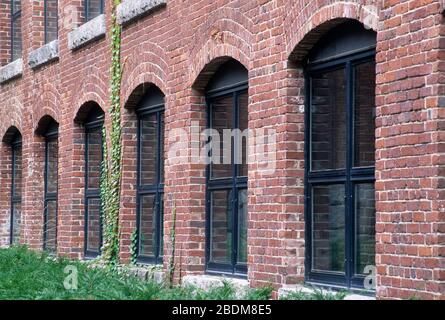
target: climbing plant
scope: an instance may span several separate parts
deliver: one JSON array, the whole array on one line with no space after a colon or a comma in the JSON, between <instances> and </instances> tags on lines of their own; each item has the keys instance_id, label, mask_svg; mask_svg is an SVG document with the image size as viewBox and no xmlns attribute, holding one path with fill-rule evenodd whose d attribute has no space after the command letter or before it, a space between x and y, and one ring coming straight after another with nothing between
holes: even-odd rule
<instances>
[{"instance_id":1,"label":"climbing plant","mask_svg":"<svg viewBox=\"0 0 445 320\"><path fill-rule=\"evenodd\" d=\"M135 229L131 235L131 243L130 248L131 260L131 264L133 265L137 265L138 259L138 233L136 229Z\"/></svg>"},{"instance_id":2,"label":"climbing plant","mask_svg":"<svg viewBox=\"0 0 445 320\"><path fill-rule=\"evenodd\" d=\"M170 231L170 240L172 248L171 251L171 255L168 263L167 278L167 282L171 289L172 288L174 284L174 277L176 266L175 260L176 244L176 220L177 218L176 205L177 204L173 203L172 221L173 223L172 227Z\"/></svg>"},{"instance_id":3,"label":"climbing plant","mask_svg":"<svg viewBox=\"0 0 445 320\"><path fill-rule=\"evenodd\" d=\"M122 28L117 21L116 14L116 9L122 0L113 0L110 39L111 58L110 79L110 100L111 104L109 110L111 121L110 130L108 139L107 129L105 125L102 132L103 136L103 141L104 158L101 175L101 194L103 221L103 235L102 260L108 265L112 267L116 266L119 262L119 220L121 177L121 158L122 154L121 137L121 102L120 97L122 76L121 55L121 36Z\"/></svg>"}]
</instances>

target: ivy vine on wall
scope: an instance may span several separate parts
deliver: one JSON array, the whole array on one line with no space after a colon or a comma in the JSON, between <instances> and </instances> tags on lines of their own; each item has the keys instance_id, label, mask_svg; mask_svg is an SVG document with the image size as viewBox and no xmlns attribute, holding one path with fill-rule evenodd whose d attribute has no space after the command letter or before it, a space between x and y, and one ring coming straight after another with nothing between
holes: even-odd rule
<instances>
[{"instance_id":1,"label":"ivy vine on wall","mask_svg":"<svg viewBox=\"0 0 445 320\"><path fill-rule=\"evenodd\" d=\"M108 138L106 125L103 129L103 141L104 159L102 167L100 188L102 205L103 225L103 236L102 259L108 266L115 267L119 264L119 221L120 201L121 179L121 159L122 155L121 134L121 102L120 98L122 77L121 52L121 38L122 28L117 21L116 14L116 9L122 0L113 0L110 39L111 58L110 79L110 99L111 105L109 109L109 113L111 121L110 130L110 137Z\"/></svg>"}]
</instances>

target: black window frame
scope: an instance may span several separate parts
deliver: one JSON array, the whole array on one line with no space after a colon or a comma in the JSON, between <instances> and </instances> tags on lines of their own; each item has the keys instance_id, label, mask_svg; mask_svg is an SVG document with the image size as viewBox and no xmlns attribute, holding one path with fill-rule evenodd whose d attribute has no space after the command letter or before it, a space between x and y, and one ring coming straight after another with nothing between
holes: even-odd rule
<instances>
[{"instance_id":1,"label":"black window frame","mask_svg":"<svg viewBox=\"0 0 445 320\"><path fill-rule=\"evenodd\" d=\"M136 222L137 238L137 246L136 250L138 262L144 264L162 264L164 259L164 253L161 249L161 244L163 244L164 230L164 193L165 183L161 176L163 169L165 160L161 161L164 157L161 153L164 148L163 146L164 142L160 137L165 137L165 122L163 127L161 119L165 114L165 106L163 102L162 104L157 104L145 106L136 109L137 119L138 123L137 130L137 200L136 198L137 208L136 212L137 218ZM153 185L145 185L141 183L142 161L142 121L148 117L156 115L157 128L156 137L157 141L156 160L156 183ZM154 244L155 254L152 256L141 255L139 251L141 244L141 223L140 223L142 212L142 197L154 195L155 207L154 219L156 223L155 230L156 243Z\"/></svg>"},{"instance_id":2,"label":"black window frame","mask_svg":"<svg viewBox=\"0 0 445 320\"><path fill-rule=\"evenodd\" d=\"M11 53L10 59L11 57L11 61L14 61L14 42L14 23L19 19L21 19L22 15L22 5L20 1L20 10L14 11L14 0L11 0L10 5L11 3L11 13L10 11L11 17L11 24L10 29L11 33L10 37ZM21 37L20 42L20 56L22 55L23 49L23 42ZM21 31L21 36L22 34L22 29ZM21 26L20 24L20 28L21 30Z\"/></svg>"},{"instance_id":3,"label":"black window frame","mask_svg":"<svg viewBox=\"0 0 445 320\"><path fill-rule=\"evenodd\" d=\"M99 131L102 133L104 122L104 117L98 117L95 119L89 120L84 124L85 128L85 148L84 152L85 168L84 177L85 181L84 190L84 204L85 208L84 213L84 256L88 259L92 259L101 255L103 242L103 225L102 206L100 209L100 226L99 235L100 245L98 251L94 251L88 250L89 232L88 224L89 222L89 208L88 204L90 200L99 200L102 205L101 196L100 188L89 188L89 149L90 145L89 140L90 134ZM104 154L103 145L103 138L101 133L101 149L102 163ZM102 168L103 163L101 165L101 172Z\"/></svg>"},{"instance_id":4,"label":"black window frame","mask_svg":"<svg viewBox=\"0 0 445 320\"><path fill-rule=\"evenodd\" d=\"M96 17L90 17L90 14L91 0L84 0L84 12L85 22L87 22L95 18ZM104 13L104 9L105 3L104 5L104 0L100 0L100 8L99 15Z\"/></svg>"},{"instance_id":5,"label":"black window frame","mask_svg":"<svg viewBox=\"0 0 445 320\"><path fill-rule=\"evenodd\" d=\"M48 11L47 4L48 0L44 0L44 43L46 44L50 42L48 39ZM50 41L53 41L57 39L58 37L58 0L57 2L57 9L56 15L57 13L56 26L56 39Z\"/></svg>"},{"instance_id":6,"label":"black window frame","mask_svg":"<svg viewBox=\"0 0 445 320\"><path fill-rule=\"evenodd\" d=\"M248 264L238 264L238 242L239 238L238 217L238 204L240 193L244 190L248 191L248 177L238 175L241 165L235 163L234 159L236 146L232 142L231 147L231 154L232 178L211 178L211 164L206 165L206 244L205 255L206 259L205 270L207 274L214 275L223 275L238 278L247 278ZM232 242L231 263L227 264L211 262L211 241L212 229L211 222L212 208L211 197L213 191L231 191L232 196L227 206L231 206L232 216ZM225 88L211 90L206 92L207 118L207 129L212 129L212 106L213 102L226 97L232 97L233 101L233 116L232 121L234 130L239 128L239 96L248 93L248 80L224 87Z\"/></svg>"},{"instance_id":7,"label":"black window frame","mask_svg":"<svg viewBox=\"0 0 445 320\"><path fill-rule=\"evenodd\" d=\"M11 207L10 216L10 237L9 241L10 245L14 245L14 210L17 205L22 203L22 193L18 196L15 195L16 185L15 176L16 170L15 172L16 166L16 156L19 151L22 155L22 139L20 134L17 132L11 143L11 157L12 155L11 162L12 167L11 170L11 188L10 203ZM22 188L22 185L19 187ZM20 230L19 235L20 237Z\"/></svg>"},{"instance_id":8,"label":"black window frame","mask_svg":"<svg viewBox=\"0 0 445 320\"><path fill-rule=\"evenodd\" d=\"M375 183L375 166L369 167L354 167L354 91L355 87L354 66L364 63L375 61L376 49L372 48L335 58L331 60L310 64L305 69L305 152L305 223L306 227L305 238L306 245L305 254L305 281L312 284L362 290L364 289L365 276L354 274L354 257L355 211L354 207L355 201L355 186L364 183ZM347 150L346 165L344 169L339 169L319 171L311 171L311 148L312 144L311 119L311 76L337 70L345 69L345 91L346 135L347 139L346 144ZM317 186L337 184L344 184L345 188L345 270L344 275L334 272L319 272L312 270L313 255L312 222L312 189Z\"/></svg>"},{"instance_id":9,"label":"black window frame","mask_svg":"<svg viewBox=\"0 0 445 320\"><path fill-rule=\"evenodd\" d=\"M48 251L52 254L57 254L58 242L58 189L59 187L57 179L57 192L48 192L49 161L49 144L52 142L57 141L57 152L59 152L59 145L58 140L59 136L58 131L58 125L54 123L50 125L48 131L44 134L45 140L45 144L44 181L44 214L43 237L43 250ZM55 202L56 206L55 221L55 245L54 252L48 250L47 245L47 237L48 229L47 231L48 215L48 202ZM59 156L57 156L57 161L59 161ZM57 165L57 169L59 169L59 165ZM57 171L57 177L58 179L58 170Z\"/></svg>"}]
</instances>

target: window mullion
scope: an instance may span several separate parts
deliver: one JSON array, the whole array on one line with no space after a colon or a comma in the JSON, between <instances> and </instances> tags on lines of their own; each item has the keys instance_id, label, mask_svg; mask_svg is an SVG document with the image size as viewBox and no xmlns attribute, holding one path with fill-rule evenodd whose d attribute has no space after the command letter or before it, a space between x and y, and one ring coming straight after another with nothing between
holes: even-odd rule
<instances>
[{"instance_id":1,"label":"window mullion","mask_svg":"<svg viewBox=\"0 0 445 320\"><path fill-rule=\"evenodd\" d=\"M345 225L345 257L346 261L345 270L347 285L349 288L352 275L353 258L354 228L353 222L354 210L353 183L351 180L351 175L353 164L354 136L354 89L353 70L351 61L346 62L346 109L347 119L346 123L347 137L347 156L346 165L347 169L346 186L346 193L345 204L346 208Z\"/></svg>"},{"instance_id":2,"label":"window mullion","mask_svg":"<svg viewBox=\"0 0 445 320\"><path fill-rule=\"evenodd\" d=\"M235 273L235 268L237 263L238 253L238 213L238 196L239 194L237 186L237 178L239 174L239 166L236 162L238 149L238 140L232 136L232 144L231 148L232 150L231 159L232 163L234 176L233 175L232 204L231 202L232 210L232 263L233 273ZM234 108L233 117L233 129L238 131L239 127L239 113L238 92L233 92L233 110Z\"/></svg>"}]
</instances>

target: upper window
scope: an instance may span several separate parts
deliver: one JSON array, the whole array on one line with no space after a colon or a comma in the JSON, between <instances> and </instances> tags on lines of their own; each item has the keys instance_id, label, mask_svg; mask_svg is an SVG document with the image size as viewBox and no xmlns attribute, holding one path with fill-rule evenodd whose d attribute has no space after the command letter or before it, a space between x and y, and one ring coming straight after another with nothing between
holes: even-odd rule
<instances>
[{"instance_id":1,"label":"upper window","mask_svg":"<svg viewBox=\"0 0 445 320\"><path fill-rule=\"evenodd\" d=\"M100 15L104 13L104 0L84 0L84 6L85 10L84 14L85 18L85 21L89 21Z\"/></svg>"},{"instance_id":2,"label":"upper window","mask_svg":"<svg viewBox=\"0 0 445 320\"><path fill-rule=\"evenodd\" d=\"M247 209L248 201L247 182L248 170L246 158L247 146L248 112L248 72L241 64L233 59L221 66L210 82L206 89L206 96L208 104L208 127L218 133L218 138L213 135L208 139L212 146L212 160L207 169L207 239L206 243L207 271L243 275L247 273ZM228 134L232 137L229 144L225 143L224 138Z\"/></svg>"},{"instance_id":3,"label":"upper window","mask_svg":"<svg viewBox=\"0 0 445 320\"><path fill-rule=\"evenodd\" d=\"M44 3L44 40L46 44L52 41L57 39L58 35L58 0L45 0Z\"/></svg>"},{"instance_id":4,"label":"upper window","mask_svg":"<svg viewBox=\"0 0 445 320\"><path fill-rule=\"evenodd\" d=\"M152 86L146 93L139 103L137 108L138 120L138 152L137 201L138 259L141 262L152 263L157 264L162 263L163 255L163 222L164 200L164 94L156 87Z\"/></svg>"},{"instance_id":5,"label":"upper window","mask_svg":"<svg viewBox=\"0 0 445 320\"><path fill-rule=\"evenodd\" d=\"M308 85L306 119L307 134L305 139L306 151L306 221L307 225L306 266L307 280L349 287L363 287L368 268L375 266L375 133L375 33L364 29L363 25L357 22L346 22L333 30L322 39L309 55L309 61L306 71Z\"/></svg>"},{"instance_id":6,"label":"upper window","mask_svg":"<svg viewBox=\"0 0 445 320\"><path fill-rule=\"evenodd\" d=\"M57 235L58 213L58 124L53 121L48 127L44 134L45 140L44 192L44 249L51 253L57 253Z\"/></svg>"},{"instance_id":7,"label":"upper window","mask_svg":"<svg viewBox=\"0 0 445 320\"><path fill-rule=\"evenodd\" d=\"M17 59L21 58L22 52L22 41L21 18L21 0L11 0L11 37L10 41L11 45L11 61L15 61Z\"/></svg>"},{"instance_id":8,"label":"upper window","mask_svg":"<svg viewBox=\"0 0 445 320\"><path fill-rule=\"evenodd\" d=\"M102 130L104 122L104 114L98 105L90 111L84 123L85 129L85 219L85 257L96 257L100 254L102 243L102 230L100 184L100 178L102 170L103 153L102 134Z\"/></svg>"}]
</instances>

